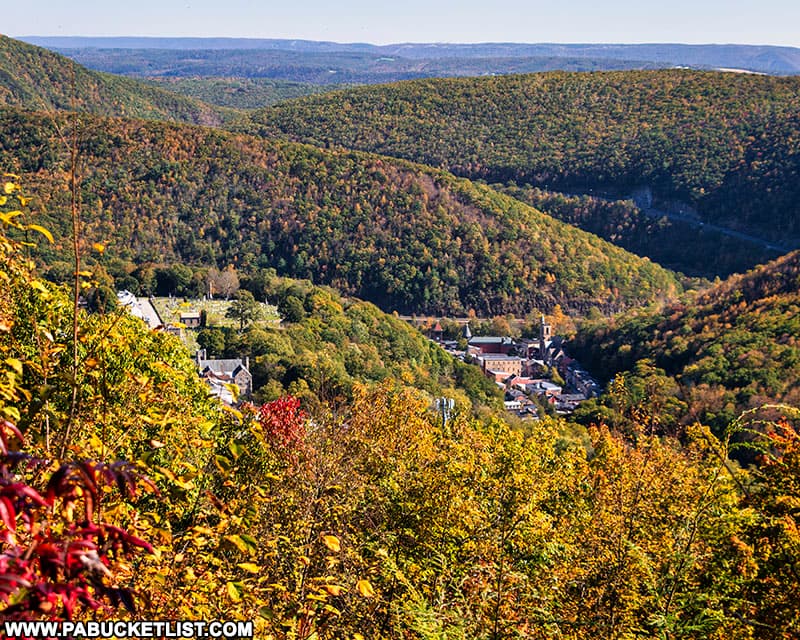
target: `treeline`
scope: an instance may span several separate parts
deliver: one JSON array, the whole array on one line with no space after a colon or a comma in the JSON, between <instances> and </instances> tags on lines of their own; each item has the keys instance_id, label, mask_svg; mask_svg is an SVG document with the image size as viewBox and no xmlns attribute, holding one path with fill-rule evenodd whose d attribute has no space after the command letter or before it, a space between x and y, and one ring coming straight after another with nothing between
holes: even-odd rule
<instances>
[{"instance_id":1,"label":"treeline","mask_svg":"<svg viewBox=\"0 0 800 640\"><path fill-rule=\"evenodd\" d=\"M712 279L746 271L759 264L763 264L778 257L779 252L770 250L759 244L738 239L705 226L663 216L659 217L648 215L631 200L612 200L584 195L575 196L529 187L513 185L493 185L496 189L523 201L551 216L594 234L635 254L648 257L664 267L692 276Z\"/></svg>"},{"instance_id":2,"label":"treeline","mask_svg":"<svg viewBox=\"0 0 800 640\"><path fill-rule=\"evenodd\" d=\"M735 276L683 303L670 305L660 312L627 314L610 323L587 324L578 334L574 346L578 358L594 371L608 379L620 372L632 372L643 382L652 373L668 391L663 396L678 399L671 411L673 420L686 422L700 419L719 428L724 427L743 410L777 402L800 405L800 342L800 291L797 286L800 275L800 253L795 252L741 276ZM651 364L643 366L636 364L648 359Z\"/></svg>"},{"instance_id":3,"label":"treeline","mask_svg":"<svg viewBox=\"0 0 800 640\"><path fill-rule=\"evenodd\" d=\"M39 111L46 110L75 110L101 115L185 122L207 125L219 125L226 119L233 117L233 111L223 109L135 80L89 70L58 54L0 35L0 105Z\"/></svg>"},{"instance_id":4,"label":"treeline","mask_svg":"<svg viewBox=\"0 0 800 640\"><path fill-rule=\"evenodd\" d=\"M718 440L697 424L679 440L657 435L658 405L619 394L611 416L616 427L597 426L586 432L587 446L563 435L565 425L545 419L522 434L495 420L478 420L462 410L443 422L423 395L390 378L378 385L355 386L348 402L324 404L311 420L294 397L227 412L209 400L189 356L174 337L147 330L142 322L122 315L78 312L63 289L50 285L30 271L29 248L0 234L0 539L0 616L5 620L176 620L190 617L253 622L253 637L516 638L678 637L701 640L792 638L800 634L796 492L800 471L800 444L789 412L754 443L765 453L761 463L745 474L730 461L731 440ZM320 315L340 319L336 299L310 287L282 282L305 309L309 294ZM341 331L380 330L381 321L369 308L354 302ZM36 232L27 219L8 215L20 205L5 195L0 211L17 230ZM752 425L743 419L731 424L731 433L745 431ZM16 199L17 184L2 187ZM296 331L317 331L300 321Z\"/></svg>"},{"instance_id":5,"label":"treeline","mask_svg":"<svg viewBox=\"0 0 800 640\"><path fill-rule=\"evenodd\" d=\"M603 312L648 304L674 295L680 288L672 273L486 187L425 167L356 152L331 151L186 126L84 117L80 123L79 155L85 236L107 244L100 262L122 259L132 274L145 263L225 267L232 264L242 273L273 266L280 275L309 279L374 302L386 310L459 316L471 309L484 316L551 310L557 304L570 313L586 313L594 307ZM63 215L68 199L58 172L64 168L62 150L50 118L5 109L0 115L4 136L0 146L0 160L27 176L41 196L35 206L57 237L57 243L45 256L49 261L65 260L67 221Z\"/></svg>"},{"instance_id":6,"label":"treeline","mask_svg":"<svg viewBox=\"0 0 800 640\"><path fill-rule=\"evenodd\" d=\"M648 185L660 199L685 201L695 206L703 218L780 240L800 238L798 184L800 80L739 74L667 70L579 74L557 73L472 79L437 79L358 88L309 97L263 110L239 124L238 130L311 143L372 151L447 168L457 175L504 183L511 181L559 191L575 191L589 188L613 190L623 196L635 187Z\"/></svg>"}]
</instances>

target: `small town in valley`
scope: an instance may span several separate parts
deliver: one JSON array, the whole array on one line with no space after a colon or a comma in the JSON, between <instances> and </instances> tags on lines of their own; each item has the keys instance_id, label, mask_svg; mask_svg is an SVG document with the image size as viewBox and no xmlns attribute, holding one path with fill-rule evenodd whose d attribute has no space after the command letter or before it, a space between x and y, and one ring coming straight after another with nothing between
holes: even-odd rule
<instances>
[{"instance_id":1,"label":"small town in valley","mask_svg":"<svg viewBox=\"0 0 800 640\"><path fill-rule=\"evenodd\" d=\"M582 365L568 354L568 341L562 336L554 334L552 326L542 314L538 326L538 336L525 338L505 335L473 335L469 320L460 320L460 337L456 340L446 337L442 324L446 319L440 319L426 329L417 321L408 319L433 341L452 356L477 367L503 391L505 411L522 419L539 420L543 409L559 415L569 415L583 402L600 394L601 386ZM193 334L203 326L205 313L200 307L210 301L170 299L166 304L152 298L138 297L127 291L118 292L118 303L151 327L172 333L181 338L194 355L199 374L209 387L212 394L230 406L250 398L253 388L249 358L213 358L196 345Z\"/></svg>"},{"instance_id":2,"label":"small town in valley","mask_svg":"<svg viewBox=\"0 0 800 640\"><path fill-rule=\"evenodd\" d=\"M559 415L569 415L584 401L600 394L601 386L579 362L568 355L568 343L562 336L554 335L552 327L542 314L538 328L538 338L514 338L507 336L473 336L469 321L464 321L460 340L447 340L440 320L427 332L430 339L438 344L450 354L476 366L504 392L505 410L523 419L539 419L541 408L549 406Z\"/></svg>"}]
</instances>

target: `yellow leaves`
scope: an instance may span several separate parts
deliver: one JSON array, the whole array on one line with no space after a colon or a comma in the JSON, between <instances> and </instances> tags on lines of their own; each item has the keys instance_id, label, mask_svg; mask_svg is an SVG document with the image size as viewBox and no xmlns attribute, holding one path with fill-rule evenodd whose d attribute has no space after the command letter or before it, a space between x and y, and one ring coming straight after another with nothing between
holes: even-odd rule
<instances>
[{"instance_id":1,"label":"yellow leaves","mask_svg":"<svg viewBox=\"0 0 800 640\"><path fill-rule=\"evenodd\" d=\"M245 542L239 535L227 535L224 539L232 543L237 549L243 553L248 553L249 551L248 545Z\"/></svg>"},{"instance_id":2,"label":"yellow leaves","mask_svg":"<svg viewBox=\"0 0 800 640\"><path fill-rule=\"evenodd\" d=\"M39 280L34 279L30 283L30 287L35 290L41 293L49 293L47 286Z\"/></svg>"},{"instance_id":3,"label":"yellow leaves","mask_svg":"<svg viewBox=\"0 0 800 640\"><path fill-rule=\"evenodd\" d=\"M37 232L45 236L51 244L54 243L54 239L50 231L43 227L39 225L35 224L30 224L26 226L29 229Z\"/></svg>"},{"instance_id":4,"label":"yellow leaves","mask_svg":"<svg viewBox=\"0 0 800 640\"><path fill-rule=\"evenodd\" d=\"M360 579L356 584L356 588L360 595L367 598L374 597L375 593L373 587L369 581L365 579Z\"/></svg>"},{"instance_id":5,"label":"yellow leaves","mask_svg":"<svg viewBox=\"0 0 800 640\"><path fill-rule=\"evenodd\" d=\"M23 374L23 363L19 360L15 358L7 358L4 362L18 374L21 375Z\"/></svg>"},{"instance_id":6,"label":"yellow leaves","mask_svg":"<svg viewBox=\"0 0 800 640\"><path fill-rule=\"evenodd\" d=\"M175 482L177 478L175 474L169 469L165 467L158 467L158 471L166 478L170 481Z\"/></svg>"},{"instance_id":7,"label":"yellow leaves","mask_svg":"<svg viewBox=\"0 0 800 640\"><path fill-rule=\"evenodd\" d=\"M245 534L241 535L235 534L230 535L226 535L224 539L234 545L241 553L248 554L255 553L258 549L258 544L254 537Z\"/></svg>"},{"instance_id":8,"label":"yellow leaves","mask_svg":"<svg viewBox=\"0 0 800 640\"><path fill-rule=\"evenodd\" d=\"M228 413L235 418L242 419L242 413L238 410L225 404L221 407L224 412ZM238 385L232 384L226 384L225 387L230 389L233 393L234 388L238 397Z\"/></svg>"},{"instance_id":9,"label":"yellow leaves","mask_svg":"<svg viewBox=\"0 0 800 640\"><path fill-rule=\"evenodd\" d=\"M9 181L4 182L4 193L7 194L11 194L15 191L19 189L19 185Z\"/></svg>"},{"instance_id":10,"label":"yellow leaves","mask_svg":"<svg viewBox=\"0 0 800 640\"><path fill-rule=\"evenodd\" d=\"M207 527L199 525L195 525L197 526L192 527L191 531L196 534L201 535L214 536L214 531Z\"/></svg>"},{"instance_id":11,"label":"yellow leaves","mask_svg":"<svg viewBox=\"0 0 800 640\"><path fill-rule=\"evenodd\" d=\"M245 448L234 441L232 439L228 444L228 450L232 455L235 460L239 458L245 451Z\"/></svg>"},{"instance_id":12,"label":"yellow leaves","mask_svg":"<svg viewBox=\"0 0 800 640\"><path fill-rule=\"evenodd\" d=\"M340 541L336 536L330 535L323 535L322 539L326 547L335 553L338 553L341 549Z\"/></svg>"},{"instance_id":13,"label":"yellow leaves","mask_svg":"<svg viewBox=\"0 0 800 640\"><path fill-rule=\"evenodd\" d=\"M231 393L234 402L237 402L240 394L240 390L237 384L233 383L225 383L224 386Z\"/></svg>"},{"instance_id":14,"label":"yellow leaves","mask_svg":"<svg viewBox=\"0 0 800 640\"><path fill-rule=\"evenodd\" d=\"M240 583L230 582L226 582L226 590L229 597L233 602L240 602L242 595L242 586Z\"/></svg>"},{"instance_id":15,"label":"yellow leaves","mask_svg":"<svg viewBox=\"0 0 800 640\"><path fill-rule=\"evenodd\" d=\"M261 567L257 564L247 562L249 563L238 563L237 566L241 569L250 573L256 574L261 571Z\"/></svg>"},{"instance_id":16,"label":"yellow leaves","mask_svg":"<svg viewBox=\"0 0 800 640\"><path fill-rule=\"evenodd\" d=\"M16 210L12 210L14 211L2 212L0 214L0 221L7 225L15 225L14 218L22 215L22 211Z\"/></svg>"},{"instance_id":17,"label":"yellow leaves","mask_svg":"<svg viewBox=\"0 0 800 640\"><path fill-rule=\"evenodd\" d=\"M96 251L101 254L103 254L105 250L105 245L102 243L97 242L93 243L92 248Z\"/></svg>"},{"instance_id":18,"label":"yellow leaves","mask_svg":"<svg viewBox=\"0 0 800 640\"><path fill-rule=\"evenodd\" d=\"M217 455L213 458L217 467L223 474L229 472L233 466L231 462L226 456Z\"/></svg>"}]
</instances>

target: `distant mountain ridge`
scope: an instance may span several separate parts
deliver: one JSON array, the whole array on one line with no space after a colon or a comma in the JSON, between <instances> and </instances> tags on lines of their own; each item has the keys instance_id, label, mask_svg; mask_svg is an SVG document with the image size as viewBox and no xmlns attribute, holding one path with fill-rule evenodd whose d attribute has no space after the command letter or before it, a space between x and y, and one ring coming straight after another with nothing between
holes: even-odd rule
<instances>
[{"instance_id":1,"label":"distant mountain ridge","mask_svg":"<svg viewBox=\"0 0 800 640\"><path fill-rule=\"evenodd\" d=\"M139 78L252 79L266 79L323 86L343 85L378 84L412 79L463 76L505 75L511 73L529 73L554 70L583 71L658 68L664 65L639 61L585 58L543 57L455 57L415 58L371 51L313 51L271 48L265 49L125 49L84 47L55 49L60 53L91 69L98 71Z\"/></svg>"},{"instance_id":2,"label":"distant mountain ridge","mask_svg":"<svg viewBox=\"0 0 800 640\"><path fill-rule=\"evenodd\" d=\"M688 66L700 68L739 69L778 75L790 75L800 73L800 48L766 45L649 43L645 44L619 44L587 43L571 44L549 43L486 43L468 44L446 43L403 43L380 45L309 40L226 38L86 37L23 36L21 40L40 46L61 50L89 48L98 49L233 50L277 50L301 53L356 53L419 59L439 60L449 58L558 58L635 61L663 66Z\"/></svg>"},{"instance_id":3,"label":"distant mountain ridge","mask_svg":"<svg viewBox=\"0 0 800 640\"><path fill-rule=\"evenodd\" d=\"M221 125L229 112L214 106L130 78L118 77L89 70L52 51L0 35L0 105L35 110L67 110L74 109L100 115L176 121L213 126Z\"/></svg>"}]
</instances>

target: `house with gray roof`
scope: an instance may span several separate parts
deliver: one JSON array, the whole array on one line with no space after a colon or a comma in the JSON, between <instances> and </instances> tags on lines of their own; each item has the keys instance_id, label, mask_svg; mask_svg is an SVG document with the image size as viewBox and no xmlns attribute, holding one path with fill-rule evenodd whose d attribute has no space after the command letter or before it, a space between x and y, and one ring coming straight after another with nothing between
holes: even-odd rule
<instances>
[{"instance_id":1,"label":"house with gray roof","mask_svg":"<svg viewBox=\"0 0 800 640\"><path fill-rule=\"evenodd\" d=\"M206 357L205 349L197 351L196 362L201 376L211 388L213 393L229 404L233 404L233 395L226 385L235 384L239 388L239 398L248 398L252 391L252 375L249 370L249 357L243 360L239 358L231 359L210 359Z\"/></svg>"}]
</instances>

